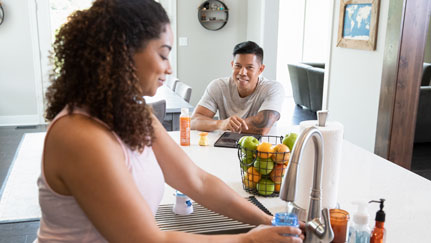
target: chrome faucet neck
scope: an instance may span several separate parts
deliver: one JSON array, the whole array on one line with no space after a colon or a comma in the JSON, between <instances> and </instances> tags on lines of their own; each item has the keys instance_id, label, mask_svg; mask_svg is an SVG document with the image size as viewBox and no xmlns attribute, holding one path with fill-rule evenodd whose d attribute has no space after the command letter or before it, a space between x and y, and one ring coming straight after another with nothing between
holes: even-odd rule
<instances>
[{"instance_id":1,"label":"chrome faucet neck","mask_svg":"<svg viewBox=\"0 0 431 243\"><path fill-rule=\"evenodd\" d=\"M321 183L322 179L323 157L324 150L323 137L320 131L315 127L309 127L302 132L298 138L292 152L290 161L285 175L284 176L280 191L279 197L283 200L294 204L297 187L298 166L301 160L302 154L306 146L311 138L313 142L315 150L312 188L310 196L310 201L307 219L307 236L304 242L330 242L333 237L333 232L331 226L330 226L329 213L328 209L322 210L324 216L323 218L325 222L321 224Z\"/></svg>"}]
</instances>

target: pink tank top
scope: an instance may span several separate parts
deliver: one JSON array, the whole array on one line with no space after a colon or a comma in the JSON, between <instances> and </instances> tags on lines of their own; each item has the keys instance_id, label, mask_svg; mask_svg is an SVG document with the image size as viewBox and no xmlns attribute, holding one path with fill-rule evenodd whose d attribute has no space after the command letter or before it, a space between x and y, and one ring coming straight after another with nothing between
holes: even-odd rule
<instances>
[{"instance_id":1,"label":"pink tank top","mask_svg":"<svg viewBox=\"0 0 431 243\"><path fill-rule=\"evenodd\" d=\"M43 168L43 154L42 156L42 167L41 174L37 182L39 189L39 202L42 214L38 236L35 242L107 242L89 220L76 201L73 196L66 196L55 192L48 184L45 177ZM164 190L164 176L151 147L145 147L143 153L136 152L129 149L117 135L113 133L121 145L125 158L125 162L140 192L148 204L152 211L153 215L155 215L159 204L163 196ZM96 118L92 117L84 110L75 108L73 113L87 116L106 126L106 124ZM50 129L58 119L68 114L65 107L55 118L48 127L47 134L49 133Z\"/></svg>"}]
</instances>

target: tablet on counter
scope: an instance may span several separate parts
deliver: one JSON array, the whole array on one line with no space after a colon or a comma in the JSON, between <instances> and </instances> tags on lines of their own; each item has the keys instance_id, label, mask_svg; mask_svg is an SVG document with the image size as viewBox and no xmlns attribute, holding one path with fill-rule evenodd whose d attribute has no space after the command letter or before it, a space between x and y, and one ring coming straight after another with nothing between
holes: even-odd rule
<instances>
[{"instance_id":1,"label":"tablet on counter","mask_svg":"<svg viewBox=\"0 0 431 243\"><path fill-rule=\"evenodd\" d=\"M253 136L260 140L261 136L262 135L254 134L237 133L233 132L224 132L218 139L215 143L214 146L215 147L237 148L237 143L240 138L244 136Z\"/></svg>"}]
</instances>

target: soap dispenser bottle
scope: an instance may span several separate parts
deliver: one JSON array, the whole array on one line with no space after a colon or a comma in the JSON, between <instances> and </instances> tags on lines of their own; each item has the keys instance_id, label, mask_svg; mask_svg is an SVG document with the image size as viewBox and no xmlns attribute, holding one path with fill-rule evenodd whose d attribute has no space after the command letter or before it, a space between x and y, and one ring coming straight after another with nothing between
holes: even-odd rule
<instances>
[{"instance_id":1,"label":"soap dispenser bottle","mask_svg":"<svg viewBox=\"0 0 431 243\"><path fill-rule=\"evenodd\" d=\"M385 199L382 199L378 200L373 200L368 203L379 203L380 205L380 210L377 211L375 221L376 221L375 226L372 232L371 236L370 243L383 243L387 240L385 240L386 236L386 231L384 227L385 217L385 212L383 211L384 203Z\"/></svg>"},{"instance_id":2,"label":"soap dispenser bottle","mask_svg":"<svg viewBox=\"0 0 431 243\"><path fill-rule=\"evenodd\" d=\"M368 205L366 201L364 202L356 202L352 203L358 206L358 210L357 211L353 216L353 223L354 223L349 229L349 243L370 243L371 230L369 226L368 227L369 216L367 208Z\"/></svg>"}]
</instances>

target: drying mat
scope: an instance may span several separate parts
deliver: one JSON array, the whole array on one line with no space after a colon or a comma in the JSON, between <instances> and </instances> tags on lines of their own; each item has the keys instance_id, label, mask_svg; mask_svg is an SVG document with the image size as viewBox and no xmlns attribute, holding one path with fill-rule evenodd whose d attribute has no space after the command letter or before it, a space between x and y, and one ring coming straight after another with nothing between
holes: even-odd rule
<instances>
[{"instance_id":1,"label":"drying mat","mask_svg":"<svg viewBox=\"0 0 431 243\"><path fill-rule=\"evenodd\" d=\"M243 223L229 218L214 212L196 203L193 203L194 210L192 214L186 215L177 215L172 212L173 204L160 205L156 214L156 220L159 228L164 231L180 231L189 233L204 234L229 234L244 233L256 227L256 226ZM251 202L267 214L272 215L254 196L251 196L246 199Z\"/></svg>"}]
</instances>

